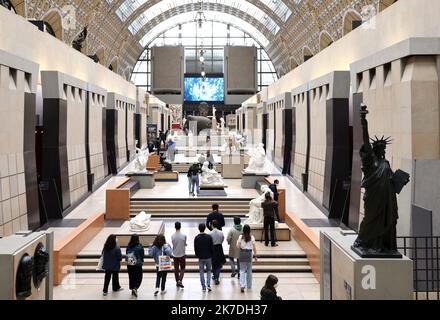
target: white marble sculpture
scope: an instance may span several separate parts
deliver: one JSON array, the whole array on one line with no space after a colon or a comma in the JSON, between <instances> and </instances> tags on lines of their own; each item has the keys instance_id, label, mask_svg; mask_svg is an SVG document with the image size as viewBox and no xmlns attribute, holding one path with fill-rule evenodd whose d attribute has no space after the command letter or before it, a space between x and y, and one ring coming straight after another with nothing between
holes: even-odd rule
<instances>
[{"instance_id":1,"label":"white marble sculpture","mask_svg":"<svg viewBox=\"0 0 440 320\"><path fill-rule=\"evenodd\" d=\"M202 185L217 186L224 186L224 182L220 174L216 172L217 171L213 169L209 169L209 162L205 161L202 166L201 183Z\"/></svg>"},{"instance_id":2,"label":"white marble sculpture","mask_svg":"<svg viewBox=\"0 0 440 320\"><path fill-rule=\"evenodd\" d=\"M250 158L248 167L244 170L245 173L262 174L266 174L268 173L266 167L266 156L263 143L259 143L257 147L249 151Z\"/></svg>"},{"instance_id":3,"label":"white marble sculpture","mask_svg":"<svg viewBox=\"0 0 440 320\"><path fill-rule=\"evenodd\" d=\"M273 193L269 188L267 185L263 185L260 190L261 190L262 194L258 197L250 201L249 206L250 204L250 209L248 214L245 216L249 217L243 222L246 224L263 224L264 218L261 205L265 200L265 196L268 191L270 193L272 198L274 197Z\"/></svg>"},{"instance_id":4,"label":"white marble sculpture","mask_svg":"<svg viewBox=\"0 0 440 320\"><path fill-rule=\"evenodd\" d=\"M148 230L150 226L150 224L151 214L147 214L145 213L147 212L143 211L136 216L130 220L130 231L135 232L143 232Z\"/></svg>"},{"instance_id":5,"label":"white marble sculpture","mask_svg":"<svg viewBox=\"0 0 440 320\"><path fill-rule=\"evenodd\" d=\"M149 153L148 147L145 143L140 149L136 147L137 156L136 157L134 164L136 173L143 173L147 172L146 166L148 161ZM136 139L136 143L137 145L137 141Z\"/></svg>"}]
</instances>

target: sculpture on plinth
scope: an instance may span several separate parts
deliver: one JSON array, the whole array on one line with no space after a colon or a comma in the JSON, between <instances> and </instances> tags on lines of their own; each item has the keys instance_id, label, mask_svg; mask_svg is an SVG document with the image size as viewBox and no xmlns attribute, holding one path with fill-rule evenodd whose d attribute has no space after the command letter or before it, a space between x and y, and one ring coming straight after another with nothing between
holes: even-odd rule
<instances>
[{"instance_id":1,"label":"sculpture on plinth","mask_svg":"<svg viewBox=\"0 0 440 320\"><path fill-rule=\"evenodd\" d=\"M363 144L360 150L360 155L362 163L362 170L364 174L361 187L365 189L364 199L364 218L360 226L358 237L351 248L362 257L378 258L385 257L394 258L392 257L400 258L401 256L397 249L396 234L396 228L398 217L398 210L396 193L400 193L402 189L409 181L409 174L400 170L393 172L388 161L385 157L386 146L391 142L390 138L381 138L371 139L371 144L368 129L368 123L366 117L368 113L366 105L362 104L360 113L363 138Z\"/></svg>"},{"instance_id":2,"label":"sculpture on plinth","mask_svg":"<svg viewBox=\"0 0 440 320\"><path fill-rule=\"evenodd\" d=\"M136 158L134 162L135 170L136 173L143 173L147 172L146 166L147 166L148 159L149 155L149 151L148 147L145 143L140 149L136 147L136 154L137 152ZM137 145L138 141L136 140L135 144Z\"/></svg>"},{"instance_id":3,"label":"sculpture on plinth","mask_svg":"<svg viewBox=\"0 0 440 320\"><path fill-rule=\"evenodd\" d=\"M262 185L260 191L261 189L262 194L258 197L254 199L251 200L249 204L250 206L249 213L245 216L248 217L244 222L244 224L263 224L264 220L264 216L262 210L261 204L265 201L265 197L266 193L270 193L272 198L275 197L273 193L270 189L268 185Z\"/></svg>"},{"instance_id":4,"label":"sculpture on plinth","mask_svg":"<svg viewBox=\"0 0 440 320\"><path fill-rule=\"evenodd\" d=\"M264 145L263 143L259 143L256 148L255 148L247 153L250 155L249 165L248 166L244 171L245 173L258 174L266 174L268 173L266 169L266 154L264 149Z\"/></svg>"},{"instance_id":5,"label":"sculpture on plinth","mask_svg":"<svg viewBox=\"0 0 440 320\"><path fill-rule=\"evenodd\" d=\"M130 220L130 231L135 232L143 232L148 230L150 226L151 214L147 214L145 213L147 212L143 211Z\"/></svg>"},{"instance_id":6,"label":"sculpture on plinth","mask_svg":"<svg viewBox=\"0 0 440 320\"><path fill-rule=\"evenodd\" d=\"M246 138L242 135L238 133L234 132L230 132L228 136L225 137L225 142L223 145L223 150L227 153L229 148L229 155L233 152L239 151L240 149L245 147L246 143Z\"/></svg>"},{"instance_id":7,"label":"sculpture on plinth","mask_svg":"<svg viewBox=\"0 0 440 320\"><path fill-rule=\"evenodd\" d=\"M224 186L224 182L220 174L214 169L209 169L209 163L210 162L206 161L203 163L201 177L201 184L204 185L215 185Z\"/></svg>"}]
</instances>

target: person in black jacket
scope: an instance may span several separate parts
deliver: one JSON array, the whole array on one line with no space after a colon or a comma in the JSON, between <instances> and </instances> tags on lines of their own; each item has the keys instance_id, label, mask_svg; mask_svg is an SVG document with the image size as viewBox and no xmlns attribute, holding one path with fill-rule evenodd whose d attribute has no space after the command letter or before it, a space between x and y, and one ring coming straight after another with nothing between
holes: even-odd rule
<instances>
[{"instance_id":1,"label":"person in black jacket","mask_svg":"<svg viewBox=\"0 0 440 320\"><path fill-rule=\"evenodd\" d=\"M189 186L189 194L193 196L194 196L196 192L197 196L200 192L199 183L199 173L201 173L201 171L200 167L198 163L193 163L190 167L187 174Z\"/></svg>"},{"instance_id":2,"label":"person in black jacket","mask_svg":"<svg viewBox=\"0 0 440 320\"><path fill-rule=\"evenodd\" d=\"M204 223L200 223L198 228L200 232L194 239L194 249L196 257L199 259L199 267L200 279L203 291L206 291L206 289L210 292L212 287L210 286L212 265L213 247L213 241L210 235L205 233L206 227ZM206 286L205 281L204 274L205 266L207 271Z\"/></svg>"},{"instance_id":3,"label":"person in black jacket","mask_svg":"<svg viewBox=\"0 0 440 320\"><path fill-rule=\"evenodd\" d=\"M219 205L217 204L213 204L212 206L212 210L214 210L207 216L206 225L207 227L211 232L213 229L212 223L215 219L218 223L218 230L222 230L222 226L223 228L225 226L225 222L223 214L220 212L219 211Z\"/></svg>"},{"instance_id":4,"label":"person in black jacket","mask_svg":"<svg viewBox=\"0 0 440 320\"><path fill-rule=\"evenodd\" d=\"M282 300L282 298L278 296L277 297L277 293L276 288L278 283L278 279L277 277L273 275L269 275L267 279L266 280L265 284L260 293L261 299L262 300Z\"/></svg>"},{"instance_id":5,"label":"person in black jacket","mask_svg":"<svg viewBox=\"0 0 440 320\"><path fill-rule=\"evenodd\" d=\"M103 261L102 269L105 270L105 278L104 283L103 294L105 297L108 293L108 288L111 278L112 280L112 288L114 292L123 290L120 285L119 280L119 274L122 257L121 249L117 243L116 235L111 234L113 235L109 235L105 243L102 251Z\"/></svg>"},{"instance_id":6,"label":"person in black jacket","mask_svg":"<svg viewBox=\"0 0 440 320\"><path fill-rule=\"evenodd\" d=\"M275 229L275 209L278 205L277 202L273 201L269 192L267 192L265 196L265 201L260 205L263 209L264 219L264 234L265 246L268 246L269 242L269 228L270 230L270 236L271 246L273 247L277 246L276 242Z\"/></svg>"},{"instance_id":7,"label":"person in black jacket","mask_svg":"<svg viewBox=\"0 0 440 320\"><path fill-rule=\"evenodd\" d=\"M277 187L279 184L279 179L278 181L277 179L273 181L275 182L269 185L269 189L273 192L274 196L274 201L278 202L276 203L278 204L279 194L277 188ZM278 222L282 222L279 215L279 208L277 204L275 211L276 217Z\"/></svg>"}]
</instances>

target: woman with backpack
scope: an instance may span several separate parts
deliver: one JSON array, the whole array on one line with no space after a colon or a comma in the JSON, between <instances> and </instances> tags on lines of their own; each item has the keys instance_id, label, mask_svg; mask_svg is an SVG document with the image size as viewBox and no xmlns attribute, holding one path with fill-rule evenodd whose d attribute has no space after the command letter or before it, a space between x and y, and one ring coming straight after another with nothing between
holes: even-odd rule
<instances>
[{"instance_id":1,"label":"woman with backpack","mask_svg":"<svg viewBox=\"0 0 440 320\"><path fill-rule=\"evenodd\" d=\"M129 288L133 296L138 297L138 290L142 282L143 274L143 270L142 268L144 260L144 248L140 243L138 235L134 234L131 237L127 247L126 252L127 270L129 278Z\"/></svg>"},{"instance_id":2,"label":"woman with backpack","mask_svg":"<svg viewBox=\"0 0 440 320\"><path fill-rule=\"evenodd\" d=\"M102 252L103 263L102 264L102 268L105 272L105 278L103 291L103 295L106 296L108 293L108 288L111 278L112 280L112 288L114 292L123 290L120 285L119 281L119 277L120 265L122 259L122 255L121 250L117 242L116 236L112 234L107 239L104 245Z\"/></svg>"},{"instance_id":3,"label":"woman with backpack","mask_svg":"<svg viewBox=\"0 0 440 320\"><path fill-rule=\"evenodd\" d=\"M160 264L160 256L168 256L170 262L171 261L172 249L170 245L166 243L166 239L165 239L164 235L158 235L155 239L153 243L152 247L150 247L149 253L154 259L156 267L156 285L154 295L157 296L159 292L159 287L161 290L161 295L166 293L165 287L167 274L167 270L162 270Z\"/></svg>"},{"instance_id":4,"label":"woman with backpack","mask_svg":"<svg viewBox=\"0 0 440 320\"><path fill-rule=\"evenodd\" d=\"M237 243L237 248L241 251L239 252L240 274L240 282L241 292L244 292L246 285L248 289L252 289L252 263L253 259L257 262L257 253L256 248L255 239L253 235L251 235L251 229L249 225L244 225L242 235L239 236Z\"/></svg>"}]
</instances>

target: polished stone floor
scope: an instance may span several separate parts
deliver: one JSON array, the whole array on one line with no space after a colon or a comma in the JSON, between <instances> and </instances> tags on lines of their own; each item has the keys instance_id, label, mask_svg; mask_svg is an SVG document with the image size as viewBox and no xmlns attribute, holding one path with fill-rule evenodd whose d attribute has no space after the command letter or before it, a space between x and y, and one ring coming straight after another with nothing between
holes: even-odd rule
<instances>
[{"instance_id":1,"label":"polished stone floor","mask_svg":"<svg viewBox=\"0 0 440 320\"><path fill-rule=\"evenodd\" d=\"M177 289L174 274L169 273L167 277L166 287L167 293L163 295L154 296L155 280L155 274L149 273L144 273L143 281L139 290L139 295L138 300L243 300L260 300L260 291L264 284L267 274L259 273L253 273L253 286L251 290L241 293L239 283L237 277L231 278L230 273L222 273L220 279L220 285L211 284L213 291L209 293L202 292L198 273L190 273L186 274L183 281L184 289ZM98 273L94 274L71 274L66 277L61 285L54 288L54 299L65 300L119 300L134 299L131 295L128 286L128 276L125 272L120 274L120 283L124 290L119 292L113 292L109 291L109 295L105 297L102 296L102 290L104 275ZM290 274L282 273L278 274L274 273L279 279L278 294L285 300L317 300L320 298L319 289L319 285L312 273L294 273Z\"/></svg>"},{"instance_id":2,"label":"polished stone floor","mask_svg":"<svg viewBox=\"0 0 440 320\"><path fill-rule=\"evenodd\" d=\"M230 277L228 273L222 273L223 281L208 294L201 291L198 275L193 273L187 274L184 282L186 286L184 290L177 290L172 273L168 276L167 289L167 294L153 297L155 274L145 273L143 283L139 293L139 299L259 299L259 292L268 274L264 273L254 273L254 285L252 291L241 293L239 289L238 280ZM96 273L86 274L79 273L77 274L70 274L64 279L63 284L54 289L54 299L131 299L128 289L128 277L126 273L121 274L121 283L127 290L109 294L106 298L101 295L103 274ZM48 229L54 231L55 243L67 235L81 219L85 219L97 212L105 212L105 188L116 184L124 178L123 173L133 170L133 163L131 163L116 176L112 177L108 181L65 217L66 222L58 225L54 223ZM315 221L326 219L325 215L286 177L282 176L274 166L270 172L280 180L280 185L286 189L286 209L303 219L315 219L312 229L318 234L322 230L338 228L329 224L320 224ZM319 284L312 273L280 273L279 294L285 299L319 299ZM186 175L182 174L178 183L168 182L157 182L154 189L138 191L137 196L156 198L189 198ZM240 179L226 179L228 187L226 191L229 197L252 198L258 196L258 191L251 189L240 189ZM293 240L289 242L280 242L280 247L268 248L261 243L257 241L257 250L261 253L267 253L269 249L271 253L302 252L301 247ZM101 251L105 237L115 229L110 226L102 231L84 248L83 252L93 253ZM189 239L193 238L197 232L196 226L202 220L198 219L180 219ZM165 234L168 240L173 230L174 220L165 219L166 229ZM193 252L192 241L189 241L188 252ZM232 223L228 218L225 233ZM226 253L228 246L224 243L224 249ZM67 219L72 219L71 224Z\"/></svg>"}]
</instances>

